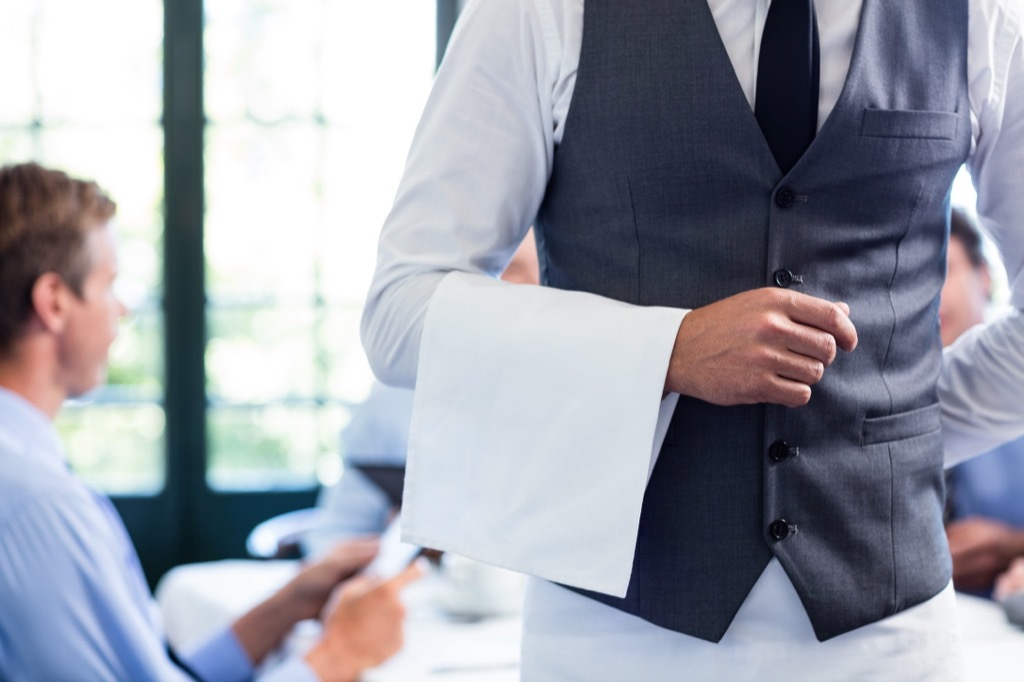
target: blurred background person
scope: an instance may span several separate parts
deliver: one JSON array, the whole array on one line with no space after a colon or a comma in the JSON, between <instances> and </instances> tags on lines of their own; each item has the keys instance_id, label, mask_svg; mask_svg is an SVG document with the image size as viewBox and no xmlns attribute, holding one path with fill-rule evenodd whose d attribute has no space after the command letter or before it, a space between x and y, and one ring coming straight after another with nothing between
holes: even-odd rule
<instances>
[{"instance_id":1,"label":"blurred background person","mask_svg":"<svg viewBox=\"0 0 1024 682\"><path fill-rule=\"evenodd\" d=\"M947 491L950 519L946 529L953 561L953 579L956 589L976 594L989 595L998 574L1006 570L1015 557L1024 556L1024 438L1006 444L954 467L948 472ZM942 291L939 315L943 345L949 346L970 328L983 322L991 299L992 279L982 247L981 236L968 214L960 209L953 209L947 259L947 277Z\"/></svg>"},{"instance_id":2,"label":"blurred background person","mask_svg":"<svg viewBox=\"0 0 1024 682\"><path fill-rule=\"evenodd\" d=\"M372 479L363 466L392 471L399 480L404 476L413 398L413 390L391 387L375 380L366 399L353 410L351 419L341 433L341 452L344 459L344 473L337 482L322 489L317 500L317 514L310 529L303 534L299 544L306 556L319 556L327 552L340 541L354 536L379 535L398 510L399 500Z\"/></svg>"},{"instance_id":3,"label":"blurred background person","mask_svg":"<svg viewBox=\"0 0 1024 682\"><path fill-rule=\"evenodd\" d=\"M66 399L80 396L105 382L109 348L126 310L113 290L118 267L111 222L116 206L98 186L34 164L0 168L0 322L0 604L0 680L243 680L282 640L297 621L319 616L341 581L367 563L377 551L374 541L352 542L306 568L278 592L197 647L179 656L166 647L159 622L132 543L108 498L88 488L70 470L52 422ZM325 615L323 634L303 658L293 658L268 671L263 679L354 681L363 669L381 662L401 647L403 610L398 592L419 570L414 566L389 582L357 578L342 587Z\"/></svg>"},{"instance_id":4,"label":"blurred background person","mask_svg":"<svg viewBox=\"0 0 1024 682\"><path fill-rule=\"evenodd\" d=\"M341 435L341 450L344 460L344 473L337 483L323 488L318 499L316 515L297 543L306 556L319 557L345 539L380 534L399 510L413 406L413 390L388 386L375 380L366 400L357 407ZM435 596L439 605L451 615L473 619L519 612L525 582L522 575L451 554L443 555L429 553L441 565L441 580ZM535 238L531 228L502 273L501 279L512 284L539 284L540 276Z\"/></svg>"},{"instance_id":5,"label":"blurred background person","mask_svg":"<svg viewBox=\"0 0 1024 682\"><path fill-rule=\"evenodd\" d=\"M1014 560L1009 569L997 578L993 595L995 599L1001 603L1009 620L1017 625L1024 626L1024 557L1019 557Z\"/></svg>"},{"instance_id":6,"label":"blurred background person","mask_svg":"<svg viewBox=\"0 0 1024 682\"><path fill-rule=\"evenodd\" d=\"M344 460L344 475L334 484L321 490L317 505L321 512L310 530L304 533L300 543L305 553L316 556L326 552L340 540L356 536L379 534L398 510L398 501L370 477L363 467L393 468L404 470L408 446L413 403L413 390L390 387L376 380L365 401L356 408L350 421L341 433L341 450ZM539 284L540 275L535 238L531 227L504 270L501 279L514 284Z\"/></svg>"}]
</instances>

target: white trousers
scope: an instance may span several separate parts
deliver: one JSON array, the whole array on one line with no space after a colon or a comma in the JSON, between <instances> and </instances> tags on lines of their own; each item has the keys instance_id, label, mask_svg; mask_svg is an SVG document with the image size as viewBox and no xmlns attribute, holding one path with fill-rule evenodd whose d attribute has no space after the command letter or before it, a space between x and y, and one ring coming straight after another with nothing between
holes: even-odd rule
<instances>
[{"instance_id":1,"label":"white trousers","mask_svg":"<svg viewBox=\"0 0 1024 682\"><path fill-rule=\"evenodd\" d=\"M522 682L655 682L666 681L763 682L777 680L789 682L863 681L900 682L958 682L964 679L960 625L952 583L928 602L822 643L817 640L797 594L781 566L773 558L752 590L720 643L711 643L656 626L546 581L530 578L525 601L521 678Z\"/></svg>"}]
</instances>

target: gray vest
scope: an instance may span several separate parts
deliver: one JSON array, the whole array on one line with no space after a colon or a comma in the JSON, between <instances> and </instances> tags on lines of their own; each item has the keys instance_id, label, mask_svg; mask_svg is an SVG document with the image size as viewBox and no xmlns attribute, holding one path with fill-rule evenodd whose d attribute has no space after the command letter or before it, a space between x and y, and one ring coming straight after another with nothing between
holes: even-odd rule
<instances>
[{"instance_id":1,"label":"gray vest","mask_svg":"<svg viewBox=\"0 0 1024 682\"><path fill-rule=\"evenodd\" d=\"M938 593L950 580L950 562L942 524L943 488L939 411L935 388L941 353L936 306L944 277L949 188L971 145L966 79L967 0L865 0L846 87L814 142L790 173L782 177L738 82L705 0L587 0L579 69L563 140L555 152L553 171L537 220L543 278L550 287L587 291L635 304L695 308L755 287L779 286L850 304L861 343L853 353L841 353L803 409L768 406L717 407L694 399L681 398L644 499L632 576L626 598L584 594L660 626L718 642L772 555L778 558L799 594L819 639L825 640L921 603Z\"/></svg>"}]
</instances>

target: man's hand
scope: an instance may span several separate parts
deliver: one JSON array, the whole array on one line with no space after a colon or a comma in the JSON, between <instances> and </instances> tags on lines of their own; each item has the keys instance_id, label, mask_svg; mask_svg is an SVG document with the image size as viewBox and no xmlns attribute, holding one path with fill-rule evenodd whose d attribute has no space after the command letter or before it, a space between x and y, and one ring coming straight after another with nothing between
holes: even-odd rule
<instances>
[{"instance_id":1,"label":"man's hand","mask_svg":"<svg viewBox=\"0 0 1024 682\"><path fill-rule=\"evenodd\" d=\"M992 588L998 574L1006 570L1014 558L1024 555L1024 533L1001 522L978 517L974 517L951 523L946 530L953 562L953 579L955 587L964 590L986 590Z\"/></svg>"},{"instance_id":2,"label":"man's hand","mask_svg":"<svg viewBox=\"0 0 1024 682\"><path fill-rule=\"evenodd\" d=\"M322 559L309 565L279 591L246 613L233 623L232 629L251 661L256 665L282 641L295 624L299 621L318 617L326 602L338 585L368 563L378 551L377 539L367 538L353 540L341 543Z\"/></svg>"},{"instance_id":3,"label":"man's hand","mask_svg":"<svg viewBox=\"0 0 1024 682\"><path fill-rule=\"evenodd\" d=\"M720 405L772 403L793 407L805 405L811 397L811 386L818 382L835 359L837 350L851 351L857 346L857 333L850 319L848 306L784 289L764 288L738 294L687 313L679 328L669 365L665 389Z\"/></svg>"},{"instance_id":4,"label":"man's hand","mask_svg":"<svg viewBox=\"0 0 1024 682\"><path fill-rule=\"evenodd\" d=\"M317 618L331 594L342 581L353 576L356 572L368 564L378 552L379 546L377 538L368 537L349 540L340 543L321 559L307 566L281 590L281 595L287 599L293 606L298 620Z\"/></svg>"},{"instance_id":5,"label":"man's hand","mask_svg":"<svg viewBox=\"0 0 1024 682\"><path fill-rule=\"evenodd\" d=\"M1003 601L1013 595L1024 592L1024 558L1017 558L1011 564L1008 570L1000 575L996 581L993 596L997 601Z\"/></svg>"},{"instance_id":6,"label":"man's hand","mask_svg":"<svg viewBox=\"0 0 1024 682\"><path fill-rule=\"evenodd\" d=\"M364 576L358 576L345 584L331 602L325 615L323 635L306 656L306 660L323 682L350 682L356 679L362 670L380 663L398 651L403 643L402 625L404 617L404 608L400 599L400 590L423 574L417 561L398 575L384 582Z\"/></svg>"}]
</instances>

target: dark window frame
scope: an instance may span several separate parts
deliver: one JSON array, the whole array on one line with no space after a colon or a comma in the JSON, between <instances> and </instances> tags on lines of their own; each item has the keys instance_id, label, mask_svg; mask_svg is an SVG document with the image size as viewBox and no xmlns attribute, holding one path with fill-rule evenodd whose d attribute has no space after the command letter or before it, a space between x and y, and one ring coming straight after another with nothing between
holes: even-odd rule
<instances>
[{"instance_id":1,"label":"dark window frame","mask_svg":"<svg viewBox=\"0 0 1024 682\"><path fill-rule=\"evenodd\" d=\"M250 492L215 491L207 484L207 398L204 359L206 344L206 302L204 252L204 140L206 124L203 101L203 0L164 2L163 104L164 152L164 231L163 298L165 358L165 487L154 496L117 496L113 498L135 543L151 585L172 567L181 563L245 556L245 537L255 524L277 514L314 504L317 489ZM437 59L439 63L458 14L459 0L437 0Z\"/></svg>"}]
</instances>

